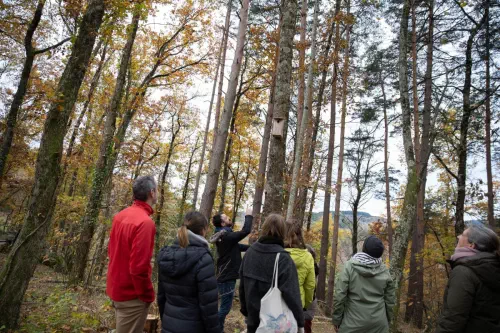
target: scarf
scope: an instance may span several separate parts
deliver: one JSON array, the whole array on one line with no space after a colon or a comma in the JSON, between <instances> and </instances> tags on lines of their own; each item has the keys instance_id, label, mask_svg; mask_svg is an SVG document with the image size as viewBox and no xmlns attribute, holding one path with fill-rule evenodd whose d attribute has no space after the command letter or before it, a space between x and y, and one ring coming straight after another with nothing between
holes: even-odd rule
<instances>
[{"instance_id":1,"label":"scarf","mask_svg":"<svg viewBox=\"0 0 500 333\"><path fill-rule=\"evenodd\" d=\"M462 258L469 257L473 256L480 252L480 251L470 247L456 247L455 250L454 254L451 257L451 261L455 261Z\"/></svg>"},{"instance_id":2,"label":"scarf","mask_svg":"<svg viewBox=\"0 0 500 333\"><path fill-rule=\"evenodd\" d=\"M382 259L380 258L375 258L363 252L357 252L352 258L359 262L359 263L369 265L377 265L382 263Z\"/></svg>"}]
</instances>

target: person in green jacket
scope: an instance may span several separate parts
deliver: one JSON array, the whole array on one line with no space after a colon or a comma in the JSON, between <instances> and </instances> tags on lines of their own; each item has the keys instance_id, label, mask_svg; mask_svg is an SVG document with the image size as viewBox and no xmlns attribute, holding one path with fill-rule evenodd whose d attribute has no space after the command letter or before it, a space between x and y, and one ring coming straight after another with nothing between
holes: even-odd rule
<instances>
[{"instance_id":1,"label":"person in green jacket","mask_svg":"<svg viewBox=\"0 0 500 333\"><path fill-rule=\"evenodd\" d=\"M381 240L374 236L369 236L363 244L363 251L357 253L345 263L344 267L335 285L335 289L333 323L337 331L341 333L384 333L389 332L389 324L392 319L392 310L395 304L395 288L387 267L383 264L381 258L384 250L384 246Z\"/></svg>"},{"instance_id":2,"label":"person in green jacket","mask_svg":"<svg viewBox=\"0 0 500 333\"><path fill-rule=\"evenodd\" d=\"M302 229L299 223L295 221L290 221L286 223L285 249L290 253L291 257L294 262L297 269L302 305L304 309L308 308L314 298L314 293L316 285L315 279L314 260L312 256L307 249L303 237Z\"/></svg>"}]
</instances>

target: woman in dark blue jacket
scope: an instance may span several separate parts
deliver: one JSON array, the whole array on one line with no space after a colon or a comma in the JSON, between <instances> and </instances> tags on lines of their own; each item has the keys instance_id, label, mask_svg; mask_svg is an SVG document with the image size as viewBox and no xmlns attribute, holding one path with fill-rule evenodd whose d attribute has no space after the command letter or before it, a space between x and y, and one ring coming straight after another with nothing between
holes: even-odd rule
<instances>
[{"instance_id":1,"label":"woman in dark blue jacket","mask_svg":"<svg viewBox=\"0 0 500 333\"><path fill-rule=\"evenodd\" d=\"M164 247L158 257L159 270L158 301L159 309L162 316L162 333L220 333L218 321L218 291L213 258L208 248L208 243L204 237L208 228L208 221L200 212L189 212L185 217L183 225L178 232L178 236L173 245Z\"/></svg>"}]
</instances>

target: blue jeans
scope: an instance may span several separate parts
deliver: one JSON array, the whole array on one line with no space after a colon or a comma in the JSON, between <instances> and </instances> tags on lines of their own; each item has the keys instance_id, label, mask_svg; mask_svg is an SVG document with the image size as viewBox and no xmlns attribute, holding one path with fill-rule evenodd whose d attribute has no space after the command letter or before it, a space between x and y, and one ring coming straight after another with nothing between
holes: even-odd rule
<instances>
[{"instance_id":1,"label":"blue jeans","mask_svg":"<svg viewBox=\"0 0 500 333\"><path fill-rule=\"evenodd\" d=\"M235 290L236 280L230 280L222 283L218 283L218 291L220 298L220 306L218 314L220 329L221 327L221 332L224 332L224 325L225 319L227 315L230 311L232 306L234 294Z\"/></svg>"}]
</instances>

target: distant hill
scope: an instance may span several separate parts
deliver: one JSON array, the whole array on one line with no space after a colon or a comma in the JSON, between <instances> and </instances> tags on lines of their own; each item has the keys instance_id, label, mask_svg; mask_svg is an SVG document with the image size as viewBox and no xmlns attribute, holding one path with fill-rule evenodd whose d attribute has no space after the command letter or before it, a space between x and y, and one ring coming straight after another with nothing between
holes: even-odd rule
<instances>
[{"instance_id":1,"label":"distant hill","mask_svg":"<svg viewBox=\"0 0 500 333\"><path fill-rule=\"evenodd\" d=\"M360 224L367 224L378 221L379 219L382 221L386 219L378 216L373 216L366 212L358 211L358 218ZM352 225L353 215L352 211L340 211L340 228L345 228L349 225ZM322 221L323 212L313 212L312 217L312 224ZM332 219L334 218L334 211L330 212Z\"/></svg>"}]
</instances>

